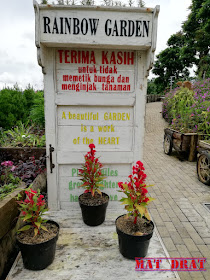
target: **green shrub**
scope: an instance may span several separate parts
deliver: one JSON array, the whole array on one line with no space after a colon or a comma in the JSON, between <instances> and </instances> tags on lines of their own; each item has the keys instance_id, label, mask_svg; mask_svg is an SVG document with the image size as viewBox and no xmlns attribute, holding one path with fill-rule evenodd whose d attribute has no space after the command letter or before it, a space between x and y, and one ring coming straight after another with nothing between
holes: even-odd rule
<instances>
[{"instance_id":1,"label":"green shrub","mask_svg":"<svg viewBox=\"0 0 210 280\"><path fill-rule=\"evenodd\" d=\"M25 96L20 90L20 89L14 87L13 89L9 88L6 88L0 91L0 127L5 128L3 129L8 129L15 125L16 125L17 121L22 120L22 122L26 122L29 113L27 107L27 102Z\"/></svg>"},{"instance_id":2,"label":"green shrub","mask_svg":"<svg viewBox=\"0 0 210 280\"><path fill-rule=\"evenodd\" d=\"M24 90L24 94L26 101L26 105L29 112L34 104L34 101L36 93L35 93L33 88L30 85L30 83L27 88Z\"/></svg>"},{"instance_id":3,"label":"green shrub","mask_svg":"<svg viewBox=\"0 0 210 280\"><path fill-rule=\"evenodd\" d=\"M44 128L45 124L44 106L44 93L41 91L39 91L35 93L33 104L30 113L30 118L34 124L38 125L40 128Z\"/></svg>"},{"instance_id":4,"label":"green shrub","mask_svg":"<svg viewBox=\"0 0 210 280\"><path fill-rule=\"evenodd\" d=\"M18 124L19 120L24 124L28 124L30 119L34 125L38 125L40 128L44 128L45 124L44 109L44 93L41 91L35 92L33 88L29 85L23 92L16 85L12 88L6 88L0 91L0 126L4 129L10 129Z\"/></svg>"}]
</instances>

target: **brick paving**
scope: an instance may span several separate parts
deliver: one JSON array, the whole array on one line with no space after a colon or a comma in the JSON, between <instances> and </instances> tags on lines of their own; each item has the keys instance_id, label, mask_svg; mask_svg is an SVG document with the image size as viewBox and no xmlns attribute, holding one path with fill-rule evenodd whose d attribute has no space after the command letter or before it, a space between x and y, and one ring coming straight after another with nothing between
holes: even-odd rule
<instances>
[{"instance_id":1,"label":"brick paving","mask_svg":"<svg viewBox=\"0 0 210 280\"><path fill-rule=\"evenodd\" d=\"M170 257L203 257L208 259L205 265L206 271L192 272L179 272L180 280L191 279L203 279L210 280L210 213L203 205L204 202L210 202L210 188L198 181L196 170L196 162L180 161L175 151L169 156L163 153L163 146L164 128L168 124L162 119L161 110L162 102L150 103L146 105L146 125L144 145L144 164L148 178L148 183L154 185L150 190L150 195L157 199L149 205L149 209L156 226Z\"/></svg>"}]
</instances>

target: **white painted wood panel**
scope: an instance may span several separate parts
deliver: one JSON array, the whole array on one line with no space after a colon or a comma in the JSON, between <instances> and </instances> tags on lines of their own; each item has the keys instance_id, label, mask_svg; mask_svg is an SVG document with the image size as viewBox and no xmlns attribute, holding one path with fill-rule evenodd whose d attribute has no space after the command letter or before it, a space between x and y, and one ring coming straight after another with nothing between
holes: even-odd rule
<instances>
[{"instance_id":1,"label":"white painted wood panel","mask_svg":"<svg viewBox=\"0 0 210 280\"><path fill-rule=\"evenodd\" d=\"M81 107L77 106L58 106L57 112L58 120L58 126L80 126L82 130L81 124L90 126L93 125L97 128L93 131L96 133L99 132L101 128L106 131L106 127L112 125L112 129L116 126L133 126L133 107L125 107L121 108L120 106L116 107L100 106L101 107L91 106L85 106ZM101 127L104 126L104 128ZM83 129L84 132L84 126Z\"/></svg>"},{"instance_id":2,"label":"white painted wood panel","mask_svg":"<svg viewBox=\"0 0 210 280\"><path fill-rule=\"evenodd\" d=\"M83 148L83 146L87 146L93 142L96 146L97 151L105 151L103 150L112 151L131 151L133 142L133 128L126 126L124 127L114 126L114 132L98 132L98 126L86 126L88 132L82 132L81 129L82 125L80 126L58 126L58 151L81 151ZM92 128L95 132L89 132ZM106 126L107 129L112 126Z\"/></svg>"},{"instance_id":3,"label":"white painted wood panel","mask_svg":"<svg viewBox=\"0 0 210 280\"><path fill-rule=\"evenodd\" d=\"M81 96L77 94L76 96L75 93L64 93L60 94L58 93L56 97L55 105L60 105L89 106L93 105L98 106L103 106L101 105L113 107L119 106L122 107L134 106L135 102L135 94L128 94L130 95L120 94L120 93L116 95L103 93L103 95L95 93L94 92L94 97L92 93L91 94L87 93Z\"/></svg>"},{"instance_id":4,"label":"white painted wood panel","mask_svg":"<svg viewBox=\"0 0 210 280\"><path fill-rule=\"evenodd\" d=\"M147 12L141 13L131 10L131 13L127 13L122 10L114 11L108 9L105 11L101 10L97 10L97 14L94 8L87 11L82 9L78 10L71 6L71 9L60 9L59 13L55 10L51 9L48 10L40 9L40 42L41 42L47 45L51 45L56 44L56 45L75 44L86 45L88 44L97 46L114 45L118 45L135 46L136 48L145 47L145 46L150 47L152 39L152 10L148 10Z\"/></svg>"},{"instance_id":5,"label":"white painted wood panel","mask_svg":"<svg viewBox=\"0 0 210 280\"><path fill-rule=\"evenodd\" d=\"M68 203L74 207L78 207L78 196L84 192L84 188L79 187L82 183L78 174L78 169L82 166L78 165L59 165L59 190L60 196L61 208L65 209ZM106 178L101 182L105 186L100 188L101 191L107 193L110 197L110 203L116 202L122 197L122 193L118 192L119 191L118 182L121 181L125 182L127 179L126 174L129 174L131 171L131 164L124 164L118 165L106 165L103 169L103 173Z\"/></svg>"},{"instance_id":6,"label":"white painted wood panel","mask_svg":"<svg viewBox=\"0 0 210 280\"><path fill-rule=\"evenodd\" d=\"M90 92L99 93L113 93L117 94L122 93L126 94L134 92L135 83L134 79L135 77L134 73L136 56L134 51L110 50L77 49L55 49L56 59L57 92L62 93L73 93L75 94L80 93L84 94Z\"/></svg>"},{"instance_id":7,"label":"white painted wood panel","mask_svg":"<svg viewBox=\"0 0 210 280\"><path fill-rule=\"evenodd\" d=\"M116 177L125 176L125 174L129 174L131 171L131 164L111 164L107 165L103 165L102 172L103 175L111 178L112 177ZM64 177L66 176L70 177L79 178L78 173L78 169L81 168L81 165L77 164L72 165L70 164L66 165L59 165L59 173L58 173L60 177ZM100 154L96 152L96 156L100 156ZM83 164L84 162L84 156L83 158ZM101 157L100 160L101 162Z\"/></svg>"},{"instance_id":8,"label":"white painted wood panel","mask_svg":"<svg viewBox=\"0 0 210 280\"><path fill-rule=\"evenodd\" d=\"M122 151L124 152L118 151L113 152L115 153L109 151L103 152L105 151L100 151L100 159L103 164L117 164L133 163L134 156L133 152ZM78 152L68 151L57 151L57 163L60 164L83 164L84 154L90 149L86 146L83 147L80 148L82 149Z\"/></svg>"}]
</instances>

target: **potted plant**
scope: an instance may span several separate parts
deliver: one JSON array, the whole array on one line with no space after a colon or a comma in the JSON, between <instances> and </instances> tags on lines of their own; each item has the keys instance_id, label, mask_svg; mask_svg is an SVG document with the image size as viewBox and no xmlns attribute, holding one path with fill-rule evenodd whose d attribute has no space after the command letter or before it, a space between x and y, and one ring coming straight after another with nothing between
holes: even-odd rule
<instances>
[{"instance_id":1,"label":"potted plant","mask_svg":"<svg viewBox=\"0 0 210 280\"><path fill-rule=\"evenodd\" d=\"M135 166L133 166L133 170L132 175L129 175L129 182L124 183L120 181L118 184L121 192L123 192L127 197L120 200L124 205L125 203L125 208L128 212L128 214L119 216L115 222L118 236L119 246L120 251L123 256L130 259L134 259L137 257L145 257L147 253L150 240L153 234L154 226L153 222L151 220L147 209L147 205L154 199L147 196L148 191L147 189L148 185L145 184L146 174L145 175L144 170L143 164L139 161L137 161Z\"/></svg>"},{"instance_id":2,"label":"potted plant","mask_svg":"<svg viewBox=\"0 0 210 280\"><path fill-rule=\"evenodd\" d=\"M59 226L56 222L52 221L48 221L42 217L47 210L45 199L44 201L44 196L40 194L40 190L37 191L33 190L30 187L25 190L26 199L24 200L18 201L21 218L26 224L22 228L18 230L17 237L17 243L21 251L24 267L31 270L40 270L44 269L52 263L54 259L57 239L58 239L59 230Z\"/></svg>"},{"instance_id":3,"label":"potted plant","mask_svg":"<svg viewBox=\"0 0 210 280\"><path fill-rule=\"evenodd\" d=\"M84 223L90 226L97 226L103 223L105 219L107 204L108 206L109 197L107 194L103 193L99 190L99 187L103 187L103 184L100 182L106 178L102 174L102 169L103 165L99 161L99 160L95 155L96 152L94 143L89 145L90 151L84 156L85 160L85 163L81 169L79 169L79 175L81 178L80 180L83 182L82 187L86 187L84 193L79 196L79 204L82 211L82 215Z\"/></svg>"}]
</instances>

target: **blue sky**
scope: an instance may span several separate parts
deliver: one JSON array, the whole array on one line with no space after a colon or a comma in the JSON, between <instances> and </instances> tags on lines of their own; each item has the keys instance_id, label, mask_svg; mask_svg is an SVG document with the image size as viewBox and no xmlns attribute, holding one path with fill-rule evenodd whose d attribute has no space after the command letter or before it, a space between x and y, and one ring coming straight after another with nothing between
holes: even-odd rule
<instances>
[{"instance_id":1,"label":"blue sky","mask_svg":"<svg viewBox=\"0 0 210 280\"><path fill-rule=\"evenodd\" d=\"M12 0L8 1L1 1L0 6L0 36L1 40L0 45L0 90L5 86L12 86L16 83L24 89L29 83L36 89L43 89L43 77L40 65L38 67L34 35L35 28L33 2L32 0ZM181 23L185 21L189 12L188 8L191 4L191 0L145 0L146 6L153 8L157 5L160 5L160 11L158 23L158 33L156 55L162 50L166 48L166 43L169 37L181 29ZM100 5L102 1L96 0L96 4Z\"/></svg>"}]
</instances>

